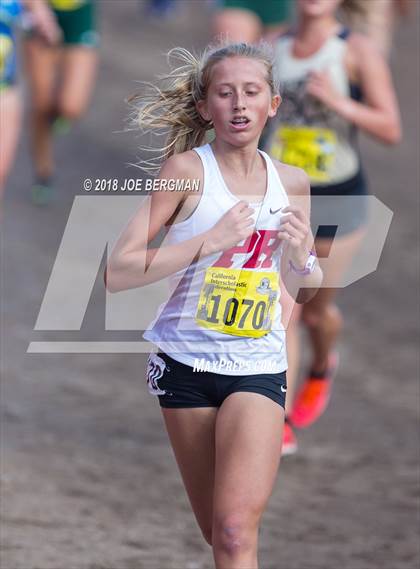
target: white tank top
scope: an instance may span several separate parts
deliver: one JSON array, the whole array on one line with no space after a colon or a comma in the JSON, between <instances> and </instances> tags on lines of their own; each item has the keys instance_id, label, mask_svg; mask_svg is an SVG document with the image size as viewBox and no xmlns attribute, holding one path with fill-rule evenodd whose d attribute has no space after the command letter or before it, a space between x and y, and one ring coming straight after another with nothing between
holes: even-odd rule
<instances>
[{"instance_id":1,"label":"white tank top","mask_svg":"<svg viewBox=\"0 0 420 569\"><path fill-rule=\"evenodd\" d=\"M157 315L144 334L144 338L152 342L162 351L177 361L193 367L199 361L206 363L206 370L232 375L243 375L263 373L279 373L287 369L284 329L281 322L278 284L280 268L281 248L277 237L282 209L289 204L288 197L272 161L266 153L259 151L265 160L267 172L267 188L263 201L249 204L254 208L255 229L251 237L226 251L213 254L193 262L189 268L178 272L169 277L170 293L168 301L160 306ZM204 171L203 191L197 207L187 219L170 227L165 240L168 245L185 241L212 228L228 210L240 201L226 186L211 146L207 145L194 149L201 159ZM262 366L255 362L265 361L268 365Z\"/></svg>"},{"instance_id":2,"label":"white tank top","mask_svg":"<svg viewBox=\"0 0 420 569\"><path fill-rule=\"evenodd\" d=\"M350 84L344 61L349 30L345 28L337 35L331 36L315 54L305 58L295 58L293 54L293 35L287 35L280 38L275 45L276 72L279 78L282 102L274 120L270 122L269 131L264 148L273 157L283 162L303 168L309 176L312 186L323 185L334 185L349 180L358 173L360 166L355 127L317 99L306 92L306 84L311 71L327 71L335 90L341 95L356 98L360 97L357 87Z\"/></svg>"}]
</instances>

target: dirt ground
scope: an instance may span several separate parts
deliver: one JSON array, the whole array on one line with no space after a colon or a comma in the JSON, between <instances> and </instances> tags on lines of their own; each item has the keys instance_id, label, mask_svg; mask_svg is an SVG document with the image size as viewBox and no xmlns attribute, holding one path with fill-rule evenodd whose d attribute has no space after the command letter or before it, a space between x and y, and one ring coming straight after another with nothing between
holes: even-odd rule
<instances>
[{"instance_id":1,"label":"dirt ground","mask_svg":"<svg viewBox=\"0 0 420 569\"><path fill-rule=\"evenodd\" d=\"M2 244L2 437L1 441L2 569L211 569L213 558L194 521L166 435L157 402L148 395L144 379L145 355L129 354L28 354L28 344L37 340L137 340L138 333L104 331L104 292L98 277L81 332L34 332L36 319L74 196L83 194L82 181L85 177L136 177L139 173L126 165L135 160L137 140L132 134L122 133L127 110L124 99L136 89L135 79L149 79L166 65L162 53L176 45L201 48L208 37L206 4L192 1L176 20L166 24L144 21L137 9L137 2L119 1L101 1L102 46L100 71L93 103L85 119L66 137L56 142L58 200L47 209L34 208L28 199L31 171L28 149L27 119L16 165L8 182ZM274 492L262 524L260 564L262 569L415 569L419 566L418 525L419 467L418 315L419 131L419 24L414 16L397 35L393 69L403 116L404 140L398 148L386 148L364 139L362 145L373 193L394 211L394 219L377 271L343 291L339 301L347 320L340 348L342 362L329 411L312 429L299 433L300 453L282 463Z\"/></svg>"}]
</instances>

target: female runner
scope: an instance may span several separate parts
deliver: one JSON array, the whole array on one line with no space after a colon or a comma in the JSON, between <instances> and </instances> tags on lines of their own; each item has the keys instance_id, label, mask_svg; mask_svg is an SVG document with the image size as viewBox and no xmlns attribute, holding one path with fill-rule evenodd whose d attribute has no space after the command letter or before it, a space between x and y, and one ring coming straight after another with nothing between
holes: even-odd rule
<instances>
[{"instance_id":1,"label":"female runner","mask_svg":"<svg viewBox=\"0 0 420 569\"><path fill-rule=\"evenodd\" d=\"M323 289L302 309L302 319L308 330L313 352L310 370L293 404L292 394L298 365L297 351L296 310L287 330L289 361L288 382L289 388L286 414L295 427L308 427L323 413L330 398L331 382L337 366L336 342L342 326L342 318L335 302L338 285L361 241L366 220L366 184L356 140L357 128L387 144L396 144L401 137L399 111L388 65L372 41L343 27L335 16L339 6L345 7L347 0L297 0L298 19L296 29L276 41L275 46L276 64L281 81L282 106L271 126L265 147L270 155L287 163L302 167L311 179L312 211L311 219L318 257L327 258L334 239L335 261L324 273ZM290 452L296 451L296 439L287 420L284 447ZM283 294L283 309L286 321L294 304ZM358 197L349 208L347 197Z\"/></svg>"},{"instance_id":2,"label":"female runner","mask_svg":"<svg viewBox=\"0 0 420 569\"><path fill-rule=\"evenodd\" d=\"M17 57L16 40L14 32L14 26L22 12L22 8L27 10L37 31L46 42L52 45L59 39L59 31L54 18L49 8L43 0L2 0L0 6L0 137L1 141L0 164L0 209L6 178L13 162L20 131L22 110L21 98L17 83Z\"/></svg>"},{"instance_id":3,"label":"female runner","mask_svg":"<svg viewBox=\"0 0 420 569\"><path fill-rule=\"evenodd\" d=\"M95 0L48 0L61 32L61 44L57 46L48 45L35 33L28 34L25 43L25 54L31 94L32 107L31 112L32 148L35 170L35 182L32 188L32 200L39 205L46 205L52 197L53 156L52 151L52 133L66 130L70 122L80 117L87 107L94 84L97 64L97 48L99 39L95 22Z\"/></svg>"},{"instance_id":4,"label":"female runner","mask_svg":"<svg viewBox=\"0 0 420 569\"><path fill-rule=\"evenodd\" d=\"M279 464L286 387L285 372L287 366L278 292L279 273L291 295L301 302L309 298L320 285L322 274L311 249L313 239L309 223L309 188L306 175L299 169L278 163L256 148L267 118L275 115L280 99L272 72L272 60L263 48L242 43L210 49L198 60L184 50L175 51L184 61L150 97L140 97L139 123L143 128L170 128L160 179L199 180L200 191L156 192L136 214L116 244L108 262L105 282L111 292L142 286L170 276L171 292L169 301L163 305L144 336L159 348L149 357L147 379L150 393L158 396L168 434L196 519L207 542L212 546L216 568L257 568L258 527L273 486ZM148 247L163 226L168 230L160 249ZM201 147L207 130L214 128L216 140Z\"/></svg>"}]
</instances>

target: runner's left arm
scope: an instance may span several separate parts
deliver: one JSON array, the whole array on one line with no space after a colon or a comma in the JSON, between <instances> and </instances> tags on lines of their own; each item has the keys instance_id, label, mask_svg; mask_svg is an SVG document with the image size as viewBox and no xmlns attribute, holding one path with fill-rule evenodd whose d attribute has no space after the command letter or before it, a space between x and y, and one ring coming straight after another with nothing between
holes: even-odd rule
<instances>
[{"instance_id":1,"label":"runner's left arm","mask_svg":"<svg viewBox=\"0 0 420 569\"><path fill-rule=\"evenodd\" d=\"M290 205L283 210L278 236L282 243L281 276L288 292L299 303L304 303L311 299L316 293L322 282L322 271L316 259L313 269L309 274L302 275L298 273L303 271L313 248L314 239L310 228L310 192L309 179L303 170L274 161L284 185L288 194Z\"/></svg>"}]
</instances>

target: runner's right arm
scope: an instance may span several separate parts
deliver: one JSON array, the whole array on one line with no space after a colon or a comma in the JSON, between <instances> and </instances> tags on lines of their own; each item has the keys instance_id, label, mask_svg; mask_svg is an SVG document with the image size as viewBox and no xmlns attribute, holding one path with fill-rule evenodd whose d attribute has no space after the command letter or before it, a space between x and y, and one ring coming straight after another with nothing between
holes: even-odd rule
<instances>
[{"instance_id":1,"label":"runner's right arm","mask_svg":"<svg viewBox=\"0 0 420 569\"><path fill-rule=\"evenodd\" d=\"M178 215L182 213L187 199L184 192L176 192L154 191L150 199L140 208L121 235L110 256L104 275L106 287L111 293L143 286L160 280L190 265L198 256L203 257L228 248L247 238L252 233L254 224L252 217L253 211L243 200L230 209L211 229L180 243L149 249L148 244L156 237L161 229L171 223L174 218L179 220ZM170 157L164 164L159 175L159 179L200 180L200 186L203 182L201 160L193 150Z\"/></svg>"}]
</instances>

